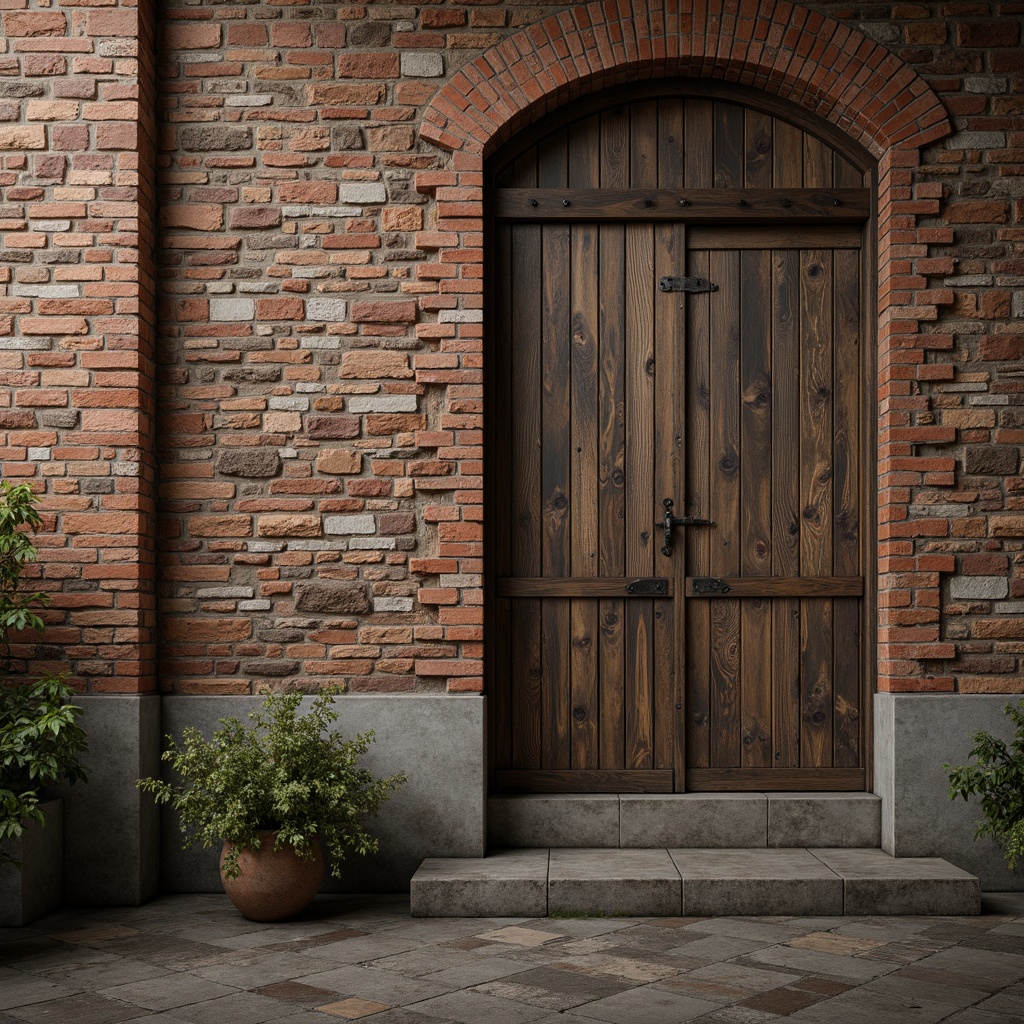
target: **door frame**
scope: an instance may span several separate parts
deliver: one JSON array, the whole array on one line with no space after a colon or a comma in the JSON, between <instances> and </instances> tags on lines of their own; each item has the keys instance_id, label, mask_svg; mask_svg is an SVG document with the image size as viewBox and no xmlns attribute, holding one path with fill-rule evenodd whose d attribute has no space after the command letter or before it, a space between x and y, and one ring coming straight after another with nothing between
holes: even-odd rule
<instances>
[{"instance_id":1,"label":"door frame","mask_svg":"<svg viewBox=\"0 0 1024 1024\"><path fill-rule=\"evenodd\" d=\"M730 102L784 119L821 139L865 173L870 197L870 213L862 228L861 263L862 344L861 365L865 383L861 397L862 434L861 469L863 483L861 543L864 572L863 619L863 666L861 674L862 743L866 793L873 789L873 758L872 697L876 690L878 581L877 565L878 429L877 404L877 219L878 171L875 158L834 125L775 95L717 80L693 79L656 79L610 87L559 107L513 136L486 160L484 176L484 411L493 406L494 372L500 361L493 357L494 334L493 323L500 284L495 278L494 225L493 173L496 166L510 161L553 131L610 107L644 99L687 97ZM498 645L492 642L497 577L490 564L499 522L494 514L495 432L485 429L483 458L484 544L483 574L484 626L484 682L493 677ZM495 792L494 737L494 701L487 702L487 773L490 792ZM677 776L681 781L685 772L685 736L676 739ZM686 698L685 673L673 683L677 702ZM684 617L681 607L676 622ZM685 645L685 631L679 638Z\"/></svg>"}]
</instances>

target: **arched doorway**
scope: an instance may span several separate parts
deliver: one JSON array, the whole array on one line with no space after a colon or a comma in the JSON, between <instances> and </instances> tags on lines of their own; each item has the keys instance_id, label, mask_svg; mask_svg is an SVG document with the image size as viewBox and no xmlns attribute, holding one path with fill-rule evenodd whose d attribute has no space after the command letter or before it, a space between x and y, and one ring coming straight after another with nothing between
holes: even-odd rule
<instances>
[{"instance_id":1,"label":"arched doorway","mask_svg":"<svg viewBox=\"0 0 1024 1024\"><path fill-rule=\"evenodd\" d=\"M487 665L493 783L499 791L668 792L685 790L864 789L867 781L867 714L873 659L870 638L874 417L867 411L874 371L865 296L871 297L871 158L831 127L770 96L720 83L662 80L608 90L559 110L498 150L488 163L490 296L487 346ZM664 528L666 514L700 521Z\"/></svg>"}]
</instances>

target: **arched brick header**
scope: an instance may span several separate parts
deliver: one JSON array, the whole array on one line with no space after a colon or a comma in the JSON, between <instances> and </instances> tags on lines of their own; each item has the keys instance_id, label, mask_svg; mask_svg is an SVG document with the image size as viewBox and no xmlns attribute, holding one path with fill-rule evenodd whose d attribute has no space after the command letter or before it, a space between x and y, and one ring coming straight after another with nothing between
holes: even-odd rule
<instances>
[{"instance_id":1,"label":"arched brick header","mask_svg":"<svg viewBox=\"0 0 1024 1024\"><path fill-rule=\"evenodd\" d=\"M420 134L446 149L487 155L529 121L574 97L629 79L668 77L718 78L781 95L835 124L878 158L893 147L913 150L951 133L944 108L927 84L895 55L857 31L833 19L786 2L770 5L731 2L679 3L637 0L604 0L553 15L495 45L459 72L437 93L425 114Z\"/></svg>"},{"instance_id":2,"label":"arched brick header","mask_svg":"<svg viewBox=\"0 0 1024 1024\"><path fill-rule=\"evenodd\" d=\"M668 0L605 0L553 15L494 46L453 76L430 101L421 126L421 136L453 152L451 171L420 171L416 188L437 195L437 230L419 233L419 247L436 251L438 264L459 278L439 305L421 302L424 313L440 309L439 322L419 325L419 336L432 337L479 372L482 348L483 172L485 158L520 129L571 99L626 81L675 77L720 79L772 93L829 121L878 159L877 274L878 515L877 532L877 687L883 691L952 691L955 683L944 664L955 657L955 647L940 637L940 573L953 571L953 558L917 554L913 538L930 533L931 520L922 521L909 504L908 478L933 479L936 460L926 455L936 429L912 417L919 382L931 379L930 352L949 347L950 336L932 332L939 305L952 300L913 272L915 261L927 257L930 243L950 243L951 231L918 226L918 218L938 216L943 185L914 180L921 149L953 131L943 106L925 81L891 52L849 26L796 5L713 0L710 4ZM482 624L479 565L466 565L455 607L440 613L461 612L460 623ZM431 670L447 676L449 690L481 689L480 662L462 655ZM483 477L468 478L463 470L463 495L481 500ZM438 554L458 558L459 548L441 533ZM449 410L462 400L449 388ZM430 587L420 590L420 600L430 604ZM442 382L425 371L417 380ZM951 477L952 460L938 460Z\"/></svg>"}]
</instances>

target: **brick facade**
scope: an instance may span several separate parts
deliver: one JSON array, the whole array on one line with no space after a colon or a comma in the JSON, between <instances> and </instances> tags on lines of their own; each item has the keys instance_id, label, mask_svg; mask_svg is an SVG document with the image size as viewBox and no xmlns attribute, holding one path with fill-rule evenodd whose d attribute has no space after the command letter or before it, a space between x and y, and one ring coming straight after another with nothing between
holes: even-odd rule
<instances>
[{"instance_id":1,"label":"brick facade","mask_svg":"<svg viewBox=\"0 0 1024 1024\"><path fill-rule=\"evenodd\" d=\"M54 596L45 643L16 650L34 671L66 665L92 690L223 693L276 682L343 683L353 691L482 689L483 158L508 136L563 100L623 80L681 74L737 81L798 102L847 131L879 159L879 689L996 692L1024 691L1024 492L1019 474L1024 427L1024 194L1023 4L766 4L533 6L439 3L416 8L282 3L164 7L158 50L150 13L126 5L2 1L5 35L0 56L0 213L5 253L0 329L4 476L34 479L47 517L41 577ZM156 615L162 624L159 672L152 661ZM157 318L151 260L163 295Z\"/></svg>"}]
</instances>

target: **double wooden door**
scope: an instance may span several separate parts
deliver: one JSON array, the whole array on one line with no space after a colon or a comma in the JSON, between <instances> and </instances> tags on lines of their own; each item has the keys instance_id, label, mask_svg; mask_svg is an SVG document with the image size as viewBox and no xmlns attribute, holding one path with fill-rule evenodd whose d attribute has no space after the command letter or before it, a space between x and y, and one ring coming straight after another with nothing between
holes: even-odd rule
<instances>
[{"instance_id":1,"label":"double wooden door","mask_svg":"<svg viewBox=\"0 0 1024 1024\"><path fill-rule=\"evenodd\" d=\"M858 789L864 787L863 529L865 509L861 228L868 206L859 171L829 150L825 176L822 146L786 122L731 103L676 97L630 103L592 115L542 139L496 176L488 398L489 662L493 780L500 791L669 792L685 789ZM729 151L758 153L767 137L773 149L789 138L799 156L774 159L766 180L721 182ZM703 165L712 179L693 182Z\"/></svg>"}]
</instances>

